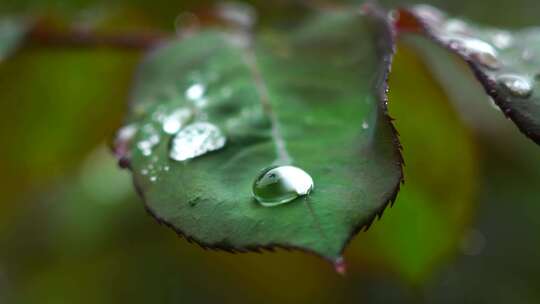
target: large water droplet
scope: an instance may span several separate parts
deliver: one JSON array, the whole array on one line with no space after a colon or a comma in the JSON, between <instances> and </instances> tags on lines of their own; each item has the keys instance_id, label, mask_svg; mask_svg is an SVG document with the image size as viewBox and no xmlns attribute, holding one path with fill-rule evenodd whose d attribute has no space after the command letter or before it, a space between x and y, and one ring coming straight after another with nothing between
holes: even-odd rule
<instances>
[{"instance_id":1,"label":"large water droplet","mask_svg":"<svg viewBox=\"0 0 540 304\"><path fill-rule=\"evenodd\" d=\"M179 161L189 160L213 151L223 148L226 142L226 138L218 127L210 123L204 122L197 122L192 124L191 124L178 132L173 139L169 156L173 159Z\"/></svg>"},{"instance_id":2,"label":"large water droplet","mask_svg":"<svg viewBox=\"0 0 540 304\"><path fill-rule=\"evenodd\" d=\"M262 205L268 207L276 206L290 202L301 196L307 195L314 189L314 182L310 175L303 170L293 166L277 166L264 169L255 180L252 188L253 194L256 200Z\"/></svg>"},{"instance_id":3,"label":"large water droplet","mask_svg":"<svg viewBox=\"0 0 540 304\"><path fill-rule=\"evenodd\" d=\"M532 93L533 89L531 81L527 78L519 75L509 74L504 74L497 77L497 81L508 90L509 93L517 97L528 98Z\"/></svg>"},{"instance_id":4,"label":"large water droplet","mask_svg":"<svg viewBox=\"0 0 540 304\"><path fill-rule=\"evenodd\" d=\"M193 114L191 109L187 108L180 108L175 110L170 114L164 118L163 117L162 123L162 127L164 132L168 134L176 134L181 128L187 124L192 117Z\"/></svg>"},{"instance_id":5,"label":"large water droplet","mask_svg":"<svg viewBox=\"0 0 540 304\"><path fill-rule=\"evenodd\" d=\"M160 137L158 132L154 126L150 124L146 124L141 130L142 138L137 144L138 149L139 149L144 156L150 156L154 147L159 144L160 140Z\"/></svg>"}]
</instances>

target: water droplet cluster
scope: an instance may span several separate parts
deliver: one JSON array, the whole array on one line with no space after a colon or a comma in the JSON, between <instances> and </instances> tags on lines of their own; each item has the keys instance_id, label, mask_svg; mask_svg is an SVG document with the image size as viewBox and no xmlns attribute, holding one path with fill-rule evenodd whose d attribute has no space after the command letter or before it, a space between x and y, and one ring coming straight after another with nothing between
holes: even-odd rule
<instances>
[{"instance_id":1,"label":"water droplet cluster","mask_svg":"<svg viewBox=\"0 0 540 304\"><path fill-rule=\"evenodd\" d=\"M142 155L146 156L150 156L154 147L158 145L160 141L160 135L158 130L151 124L147 124L142 127L141 131L141 140L137 144L137 148L141 151Z\"/></svg>"},{"instance_id":2,"label":"water droplet cluster","mask_svg":"<svg viewBox=\"0 0 540 304\"><path fill-rule=\"evenodd\" d=\"M226 139L221 130L216 126L207 122L196 122L189 125L177 133L174 138L173 138L169 155L172 160L183 161L198 157L207 153L218 150L224 147L226 142Z\"/></svg>"}]
</instances>

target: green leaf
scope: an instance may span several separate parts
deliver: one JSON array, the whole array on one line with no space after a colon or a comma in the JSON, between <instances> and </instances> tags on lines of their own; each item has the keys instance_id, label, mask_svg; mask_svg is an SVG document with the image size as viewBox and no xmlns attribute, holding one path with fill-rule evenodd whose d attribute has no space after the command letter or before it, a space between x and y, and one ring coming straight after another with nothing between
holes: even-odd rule
<instances>
[{"instance_id":1,"label":"green leaf","mask_svg":"<svg viewBox=\"0 0 540 304\"><path fill-rule=\"evenodd\" d=\"M399 29L406 31L420 32L461 57L468 65L487 93L501 109L505 115L513 121L523 133L540 145L540 91L536 88L540 77L540 30L536 28L525 29L513 32L491 27L481 26L460 19L450 18L440 11L432 7L423 5L400 11L397 23Z\"/></svg>"},{"instance_id":2,"label":"green leaf","mask_svg":"<svg viewBox=\"0 0 540 304\"><path fill-rule=\"evenodd\" d=\"M245 41L246 36L217 31L205 31L185 40L171 43L155 51L142 66L135 87L127 129L123 129L116 147L120 157L129 157L135 182L151 214L181 234L205 247L236 251L267 249L278 247L299 249L314 253L332 261L339 261L345 246L355 233L372 222L396 196L402 177L399 143L386 111L386 80L393 48L391 31L382 15L367 19L354 11L333 11L312 18L295 30L267 31ZM252 196L252 183L262 170L276 164L292 164L311 174L316 189L308 196L280 206L267 208L257 203ZM225 147L185 161L175 161L169 157L173 136L166 133L163 128L168 116L180 109L189 111L180 122L192 125L205 120L217 127L226 138ZM133 139L126 135L134 129L138 131ZM130 153L123 152L126 143L130 143Z\"/></svg>"},{"instance_id":3,"label":"green leaf","mask_svg":"<svg viewBox=\"0 0 540 304\"><path fill-rule=\"evenodd\" d=\"M125 105L122 101L126 95L133 69L139 58L139 54L110 50L49 50L38 48L26 48L0 65L0 105L4 119L0 120L0 137L2 144L0 151L0 179L4 185L4 199L0 204L0 230L10 227L17 218L14 214L22 205L10 203L19 195L27 192L39 185L45 185L72 170L88 152L111 136L121 121Z\"/></svg>"}]
</instances>

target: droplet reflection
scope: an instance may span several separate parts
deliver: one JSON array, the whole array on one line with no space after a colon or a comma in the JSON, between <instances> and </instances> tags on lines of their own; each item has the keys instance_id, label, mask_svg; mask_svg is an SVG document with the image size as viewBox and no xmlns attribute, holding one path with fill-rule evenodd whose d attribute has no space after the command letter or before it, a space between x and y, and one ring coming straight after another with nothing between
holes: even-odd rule
<instances>
[{"instance_id":1,"label":"droplet reflection","mask_svg":"<svg viewBox=\"0 0 540 304\"><path fill-rule=\"evenodd\" d=\"M314 187L314 182L310 175L303 170L293 166L278 166L264 169L255 180L252 187L253 194L256 200L262 205L266 207L272 207L290 202L301 196L304 196L310 194Z\"/></svg>"}]
</instances>

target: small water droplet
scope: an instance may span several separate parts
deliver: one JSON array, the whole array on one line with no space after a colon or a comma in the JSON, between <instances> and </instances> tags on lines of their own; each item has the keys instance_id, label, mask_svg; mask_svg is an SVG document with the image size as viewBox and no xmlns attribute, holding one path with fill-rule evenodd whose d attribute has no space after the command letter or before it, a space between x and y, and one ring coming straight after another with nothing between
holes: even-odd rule
<instances>
[{"instance_id":1,"label":"small water droplet","mask_svg":"<svg viewBox=\"0 0 540 304\"><path fill-rule=\"evenodd\" d=\"M362 126L363 129L365 130L369 128L369 125L367 121L363 121Z\"/></svg>"},{"instance_id":2,"label":"small water droplet","mask_svg":"<svg viewBox=\"0 0 540 304\"><path fill-rule=\"evenodd\" d=\"M310 194L314 187L314 182L310 175L303 170L293 166L275 166L263 170L254 181L252 189L255 199L262 205L266 207L276 206L290 202L301 196L304 196Z\"/></svg>"},{"instance_id":3,"label":"small water droplet","mask_svg":"<svg viewBox=\"0 0 540 304\"><path fill-rule=\"evenodd\" d=\"M185 93L186 98L192 102L196 107L200 108L206 106L207 102L207 100L204 96L206 89L206 87L201 83L195 83L188 88Z\"/></svg>"},{"instance_id":4,"label":"small water droplet","mask_svg":"<svg viewBox=\"0 0 540 304\"><path fill-rule=\"evenodd\" d=\"M218 5L217 10L219 16L224 20L240 27L245 28L249 28L253 26L256 20L256 14L254 9L250 5L238 2L226 2Z\"/></svg>"},{"instance_id":5,"label":"small water droplet","mask_svg":"<svg viewBox=\"0 0 540 304\"><path fill-rule=\"evenodd\" d=\"M441 11L433 6L424 4L418 4L420 5L415 5L413 8L414 13L422 19L423 21L428 23L432 25L435 24L440 24L445 18L445 14Z\"/></svg>"},{"instance_id":6,"label":"small water droplet","mask_svg":"<svg viewBox=\"0 0 540 304\"><path fill-rule=\"evenodd\" d=\"M148 124L143 127L141 131L143 135L142 137L143 139L136 144L138 148L144 156L150 156L154 147L159 144L160 140L160 138L159 134L155 128L152 125Z\"/></svg>"},{"instance_id":7,"label":"small water droplet","mask_svg":"<svg viewBox=\"0 0 540 304\"><path fill-rule=\"evenodd\" d=\"M134 124L130 124L119 129L114 140L114 153L119 162L119 165L123 168L129 167L130 159L130 145L137 131L137 126Z\"/></svg>"},{"instance_id":8,"label":"small water droplet","mask_svg":"<svg viewBox=\"0 0 540 304\"><path fill-rule=\"evenodd\" d=\"M497 57L498 55L495 49L492 45L484 41L477 39L466 39L464 46L472 57L478 61L482 65L488 68L492 69L496 69L500 68L500 63Z\"/></svg>"},{"instance_id":9,"label":"small water droplet","mask_svg":"<svg viewBox=\"0 0 540 304\"><path fill-rule=\"evenodd\" d=\"M528 98L532 93L533 89L531 81L527 78L519 75L509 74L504 74L497 77L497 81L509 91L509 93L517 97Z\"/></svg>"},{"instance_id":10,"label":"small water droplet","mask_svg":"<svg viewBox=\"0 0 540 304\"><path fill-rule=\"evenodd\" d=\"M175 134L184 126L188 123L191 118L193 114L190 108L180 108L175 110L169 115L162 119L162 127L164 132L171 135Z\"/></svg>"},{"instance_id":11,"label":"small water droplet","mask_svg":"<svg viewBox=\"0 0 540 304\"><path fill-rule=\"evenodd\" d=\"M135 135L137 131L137 126L134 124L130 124L128 125L127 125L118 130L116 138L116 140L121 141L130 141Z\"/></svg>"},{"instance_id":12,"label":"small water droplet","mask_svg":"<svg viewBox=\"0 0 540 304\"><path fill-rule=\"evenodd\" d=\"M446 32L452 33L463 34L467 34L469 30L467 25L463 20L457 19L450 19L445 23L444 28Z\"/></svg>"},{"instance_id":13,"label":"small water droplet","mask_svg":"<svg viewBox=\"0 0 540 304\"><path fill-rule=\"evenodd\" d=\"M187 98L191 100L195 100L199 99L203 97L205 92L205 88L203 84L199 83L196 83L192 85L187 89L185 94Z\"/></svg>"},{"instance_id":14,"label":"small water droplet","mask_svg":"<svg viewBox=\"0 0 540 304\"><path fill-rule=\"evenodd\" d=\"M141 172L142 175L144 176L148 174L149 173L148 169L142 169Z\"/></svg>"},{"instance_id":15,"label":"small water droplet","mask_svg":"<svg viewBox=\"0 0 540 304\"><path fill-rule=\"evenodd\" d=\"M226 32L225 37L230 44L238 48L240 48L244 49L249 47L250 43L250 38L248 34L244 32L240 31L236 31L234 32L227 33Z\"/></svg>"},{"instance_id":16,"label":"small water droplet","mask_svg":"<svg viewBox=\"0 0 540 304\"><path fill-rule=\"evenodd\" d=\"M152 182L156 182L157 180L157 176L152 176L148 179Z\"/></svg>"},{"instance_id":17,"label":"small water droplet","mask_svg":"<svg viewBox=\"0 0 540 304\"><path fill-rule=\"evenodd\" d=\"M179 131L173 139L169 156L173 159L179 161L189 160L213 151L218 150L224 147L226 142L226 139L221 130L216 126L210 123L204 122L196 122L189 125Z\"/></svg>"},{"instance_id":18,"label":"small water droplet","mask_svg":"<svg viewBox=\"0 0 540 304\"><path fill-rule=\"evenodd\" d=\"M508 48L512 46L514 40L511 34L507 31L499 30L494 33L492 37L492 41L495 46L500 49L504 49Z\"/></svg>"},{"instance_id":19,"label":"small water droplet","mask_svg":"<svg viewBox=\"0 0 540 304\"><path fill-rule=\"evenodd\" d=\"M534 60L535 57L533 52L529 49L528 48L523 50L521 56L522 60L526 62L530 62Z\"/></svg>"},{"instance_id":20,"label":"small water droplet","mask_svg":"<svg viewBox=\"0 0 540 304\"><path fill-rule=\"evenodd\" d=\"M462 50L466 54L470 56L483 66L492 69L500 69L500 63L498 59L498 53L494 47L490 44L482 40L473 38L459 37L450 38L451 43L455 43L458 49Z\"/></svg>"}]
</instances>

